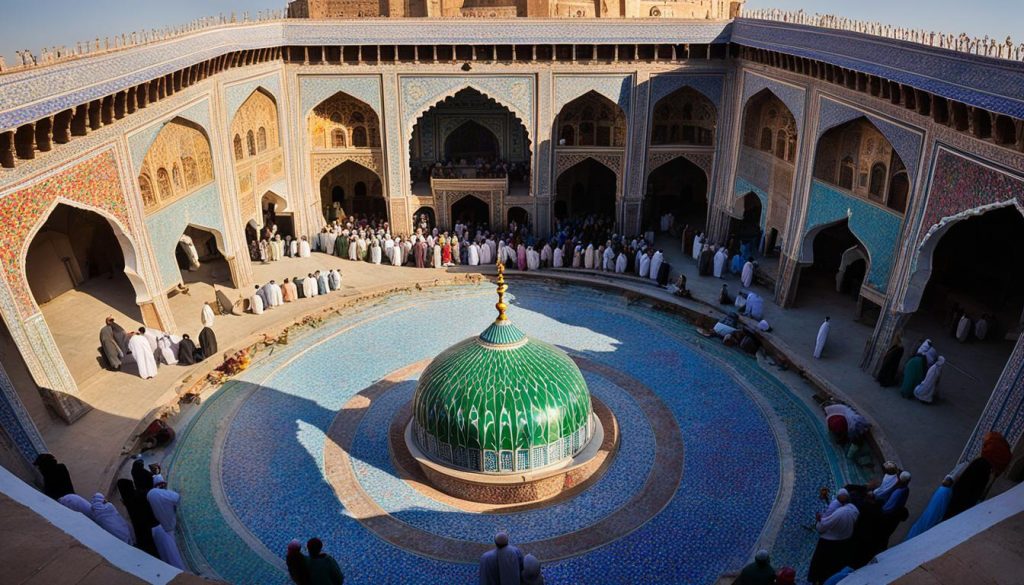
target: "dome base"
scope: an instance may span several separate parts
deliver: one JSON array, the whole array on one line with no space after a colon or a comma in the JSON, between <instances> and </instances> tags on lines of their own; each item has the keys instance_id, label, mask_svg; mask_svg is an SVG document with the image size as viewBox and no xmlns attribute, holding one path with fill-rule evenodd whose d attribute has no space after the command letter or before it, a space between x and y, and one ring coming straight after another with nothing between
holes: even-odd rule
<instances>
[{"instance_id":1,"label":"dome base","mask_svg":"<svg viewBox=\"0 0 1024 585\"><path fill-rule=\"evenodd\" d=\"M413 419L406 422L401 446L393 438L392 452L399 461L406 455L413 461L427 483L434 488L458 500L502 506L543 503L563 495L568 496L583 489L599 477L607 467L618 448L619 438L618 426L614 416L606 406L594 399L593 425L595 430L588 445L574 457L557 466L544 468L533 472L497 475L452 469L433 461L417 447L413 431Z\"/></svg>"}]
</instances>

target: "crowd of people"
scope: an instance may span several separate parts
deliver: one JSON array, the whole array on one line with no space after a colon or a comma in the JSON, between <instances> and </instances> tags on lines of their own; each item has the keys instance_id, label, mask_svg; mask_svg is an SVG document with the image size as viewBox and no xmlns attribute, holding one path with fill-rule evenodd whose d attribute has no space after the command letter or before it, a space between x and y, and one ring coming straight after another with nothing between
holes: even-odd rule
<instances>
[{"instance_id":1,"label":"crowd of people","mask_svg":"<svg viewBox=\"0 0 1024 585\"><path fill-rule=\"evenodd\" d=\"M158 465L154 464L147 467L141 457L134 459L131 471L131 478L118 479L117 486L119 495L128 514L130 523L102 493L95 493L89 501L76 493L66 466L58 462L52 454L42 453L34 461L43 479L43 492L67 508L80 513L119 540L146 552L183 571L188 570L182 558L175 539L177 520L176 515L181 495L169 489Z\"/></svg>"},{"instance_id":2,"label":"crowd of people","mask_svg":"<svg viewBox=\"0 0 1024 585\"><path fill-rule=\"evenodd\" d=\"M938 352L931 339L927 339L919 346L914 354L904 363L900 373L900 364L905 352L899 338L883 357L882 364L876 377L881 386L888 387L899 385L901 397L908 399L914 399L923 404L933 404L939 397L939 385L943 367L946 361Z\"/></svg>"},{"instance_id":3,"label":"crowd of people","mask_svg":"<svg viewBox=\"0 0 1024 585\"><path fill-rule=\"evenodd\" d=\"M437 161L432 165L425 164L420 167L420 178L425 181L430 178L445 179L476 178L507 178L514 182L529 182L529 166L524 163L509 162L501 159L478 157L471 161L466 159Z\"/></svg>"},{"instance_id":4,"label":"crowd of people","mask_svg":"<svg viewBox=\"0 0 1024 585\"><path fill-rule=\"evenodd\" d=\"M208 304L203 305L201 317L203 327L198 336L198 346L187 333L179 336L152 328L140 327L135 331L127 331L109 315L100 331L100 354L107 368L112 371L122 371L125 365L135 363L138 375L144 379L154 378L158 372L158 364L169 365L192 365L212 356L218 351L217 339L213 330L214 312Z\"/></svg>"}]
</instances>

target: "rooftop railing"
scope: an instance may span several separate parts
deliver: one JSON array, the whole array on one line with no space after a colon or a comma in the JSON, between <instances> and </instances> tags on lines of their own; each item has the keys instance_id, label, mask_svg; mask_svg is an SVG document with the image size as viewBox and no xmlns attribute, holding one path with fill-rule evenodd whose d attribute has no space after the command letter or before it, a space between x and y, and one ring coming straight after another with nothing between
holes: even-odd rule
<instances>
[{"instance_id":1,"label":"rooftop railing","mask_svg":"<svg viewBox=\"0 0 1024 585\"><path fill-rule=\"evenodd\" d=\"M971 37L965 33L957 35L920 29L897 27L876 22L858 20L827 14L812 14L802 11L785 11L777 9L761 9L757 10L744 10L741 14L742 18L790 23L855 32L942 48L971 54L1017 61L1024 61L1024 43L1015 44L1009 36L1002 42L988 36L982 38Z\"/></svg>"},{"instance_id":2,"label":"rooftop railing","mask_svg":"<svg viewBox=\"0 0 1024 585\"><path fill-rule=\"evenodd\" d=\"M88 56L93 56L156 43L208 29L239 24L276 21L285 18L286 10L263 10L255 13L243 12L239 14L234 13L196 19L184 25L136 31L113 36L78 42L73 46L63 46L45 47L37 52L28 49L16 51L16 61L12 64L7 64L4 56L0 54L0 73L14 72L41 66L65 62Z\"/></svg>"}]
</instances>

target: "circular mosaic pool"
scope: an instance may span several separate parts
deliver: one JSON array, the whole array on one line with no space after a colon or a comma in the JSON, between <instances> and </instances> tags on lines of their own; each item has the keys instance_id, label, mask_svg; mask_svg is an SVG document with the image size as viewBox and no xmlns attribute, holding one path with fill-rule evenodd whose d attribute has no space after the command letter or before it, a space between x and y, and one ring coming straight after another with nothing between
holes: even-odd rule
<instances>
[{"instance_id":1,"label":"circular mosaic pool","mask_svg":"<svg viewBox=\"0 0 1024 585\"><path fill-rule=\"evenodd\" d=\"M319 536L352 582L465 583L476 579L475 560L498 530L507 530L514 542L543 560L545 577L556 583L712 583L721 573L741 567L760 545L773 549L773 563L805 567L817 537L808 527L819 505L818 488L843 483L844 469L815 413L753 359L698 335L686 321L616 292L513 278L510 315L526 334L566 350L580 367L592 395L613 413L619 429L619 451L595 480L546 504L503 509L461 505L415 481L394 461L389 439L399 420L407 420L417 378L431 358L455 342L476 334L493 318L493 286L487 283L400 294L348 311L276 350L213 395L180 437L170 468L171 486L182 491L181 523L188 557L197 570L235 583L274 584L288 581L281 557L288 541Z\"/></svg>"}]
</instances>

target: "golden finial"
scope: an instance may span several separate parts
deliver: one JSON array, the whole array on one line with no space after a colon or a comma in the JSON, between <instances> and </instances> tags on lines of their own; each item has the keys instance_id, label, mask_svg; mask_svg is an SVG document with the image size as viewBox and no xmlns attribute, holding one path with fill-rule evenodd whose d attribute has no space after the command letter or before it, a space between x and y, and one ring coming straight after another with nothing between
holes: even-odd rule
<instances>
[{"instance_id":1,"label":"golden finial","mask_svg":"<svg viewBox=\"0 0 1024 585\"><path fill-rule=\"evenodd\" d=\"M504 294L507 289L504 279L504 266L499 257L497 264L497 287L498 301L495 306L498 311L498 316L495 322L498 323L503 322L508 320L506 313L505 313L507 306L504 301Z\"/></svg>"}]
</instances>

